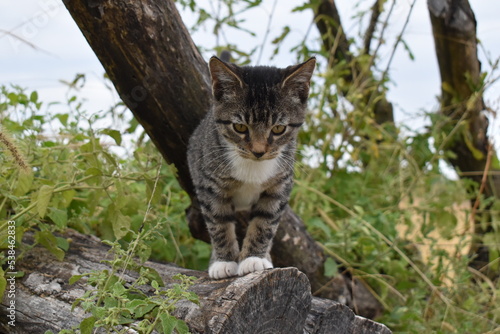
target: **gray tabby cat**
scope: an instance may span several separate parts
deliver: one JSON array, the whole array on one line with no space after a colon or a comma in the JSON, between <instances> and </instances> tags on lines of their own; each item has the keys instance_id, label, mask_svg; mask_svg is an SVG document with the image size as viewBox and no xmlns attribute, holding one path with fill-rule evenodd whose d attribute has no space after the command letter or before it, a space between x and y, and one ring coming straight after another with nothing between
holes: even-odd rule
<instances>
[{"instance_id":1,"label":"gray tabby cat","mask_svg":"<svg viewBox=\"0 0 500 334\"><path fill-rule=\"evenodd\" d=\"M288 202L293 183L293 168L297 134L304 121L310 81L315 65L315 57L301 64L281 69L273 67L243 67L212 57L209 62L214 100L214 107L206 116L190 138L188 152L188 162L202 214L211 238L213 248L209 272L211 278L219 279L266 269L273 267L269 252L282 214ZM235 211L250 211L250 222L240 251L235 232Z\"/></svg>"}]
</instances>

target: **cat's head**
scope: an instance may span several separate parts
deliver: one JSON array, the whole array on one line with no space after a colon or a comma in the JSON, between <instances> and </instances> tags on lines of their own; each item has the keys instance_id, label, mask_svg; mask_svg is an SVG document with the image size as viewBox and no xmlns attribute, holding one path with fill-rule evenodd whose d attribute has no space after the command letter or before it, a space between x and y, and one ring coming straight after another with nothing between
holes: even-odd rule
<instances>
[{"instance_id":1,"label":"cat's head","mask_svg":"<svg viewBox=\"0 0 500 334\"><path fill-rule=\"evenodd\" d=\"M254 67L248 66L242 67L221 60L216 57L212 57L209 62L212 84L213 95L215 99L214 114L218 130L228 143L232 144L240 156L247 159L258 160L264 160L276 158L285 146L294 147L299 127L304 123L310 81L316 62L314 57L301 64L290 66L284 69L260 66Z\"/></svg>"}]
</instances>

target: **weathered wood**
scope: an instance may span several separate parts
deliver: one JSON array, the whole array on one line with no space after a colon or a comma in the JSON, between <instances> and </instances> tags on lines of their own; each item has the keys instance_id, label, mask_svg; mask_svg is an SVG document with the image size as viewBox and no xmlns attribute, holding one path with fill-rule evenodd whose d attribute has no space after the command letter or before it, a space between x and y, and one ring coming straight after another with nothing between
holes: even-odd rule
<instances>
[{"instance_id":1,"label":"weathered wood","mask_svg":"<svg viewBox=\"0 0 500 334\"><path fill-rule=\"evenodd\" d=\"M307 317L304 333L311 333L324 334L337 333L341 334L354 333L389 334L392 332L384 325L371 321L369 321L365 318L357 316L348 308L343 304L326 299L318 298L314 298L311 305L311 309Z\"/></svg>"},{"instance_id":2,"label":"weathered wood","mask_svg":"<svg viewBox=\"0 0 500 334\"><path fill-rule=\"evenodd\" d=\"M384 326L367 319L358 317L346 306L329 300L312 297L307 277L295 268L274 269L250 274L243 277L221 280L211 280L206 273L182 268L169 264L146 262L146 266L153 268L159 273L168 289L175 281L172 277L179 273L196 277L195 283L190 289L199 296L200 305L187 301L179 302L173 315L187 322L191 333L224 333L228 334L249 333L384 333L390 333ZM97 238L70 230L63 236L70 240L70 247L63 261L58 261L44 248L37 246L26 254L24 258L17 263L17 269L24 272L24 277L16 281L16 327L8 327L6 299L0 306L0 325L4 332L38 334L49 330L56 332L76 326L87 316L81 308L77 307L72 311L71 306L74 301L90 288L83 279L70 286L69 280L72 276L111 268L101 260L110 259L109 248L101 243ZM125 282L132 283L137 275L133 272L127 272L124 276ZM153 293L152 287L147 286L140 288L146 293Z\"/></svg>"},{"instance_id":3,"label":"weathered wood","mask_svg":"<svg viewBox=\"0 0 500 334\"><path fill-rule=\"evenodd\" d=\"M205 224L200 215L186 162L186 155L188 138L212 103L207 65L198 52L181 20L172 0L159 1L153 0L63 0L65 5L99 59L122 98L167 161L173 163L177 169L179 182L191 197L192 206L186 211L191 234L196 238L209 242ZM303 223L288 207L277 233L271 255L277 266L295 266L307 275L313 287L323 297L350 302L348 281L338 280L343 287L332 286L330 278L324 277L324 265L325 257L321 249L307 232ZM359 314L365 315L362 301L358 309Z\"/></svg>"},{"instance_id":4,"label":"weathered wood","mask_svg":"<svg viewBox=\"0 0 500 334\"><path fill-rule=\"evenodd\" d=\"M459 122L465 122L465 126L449 139L445 149L453 152L454 156L448 159L454 167L458 169L460 177L472 180L479 184L483 183L483 172L490 172L484 184L483 196L500 198L500 168L486 165L488 153L496 157L492 144L487 135L489 122L486 116L486 108L483 99L483 92L485 88L482 82L481 65L478 58L477 49L476 20L468 0L428 0L428 8L431 20L436 51L441 77L441 112L452 120L451 129ZM484 244L482 236L494 230L491 222L493 218L488 208L476 215L475 228L476 238L470 254L473 259L470 265L493 278L499 278L500 272L492 272L488 265L493 259L489 258L490 252L488 246ZM476 199L472 199L473 208Z\"/></svg>"}]
</instances>

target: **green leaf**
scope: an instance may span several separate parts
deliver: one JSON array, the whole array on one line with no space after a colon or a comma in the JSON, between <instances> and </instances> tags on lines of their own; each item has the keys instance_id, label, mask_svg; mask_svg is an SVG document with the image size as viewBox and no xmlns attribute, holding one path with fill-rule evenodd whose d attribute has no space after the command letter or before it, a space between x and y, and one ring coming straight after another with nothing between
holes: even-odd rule
<instances>
[{"instance_id":1,"label":"green leaf","mask_svg":"<svg viewBox=\"0 0 500 334\"><path fill-rule=\"evenodd\" d=\"M121 296L125 294L127 290L126 289L123 285L121 281L117 281L113 286L112 290L115 295L120 296Z\"/></svg>"},{"instance_id":2,"label":"green leaf","mask_svg":"<svg viewBox=\"0 0 500 334\"><path fill-rule=\"evenodd\" d=\"M328 257L325 262L324 265L324 272L325 276L330 277L331 277L335 276L338 272L338 266L335 260L330 257Z\"/></svg>"},{"instance_id":3,"label":"green leaf","mask_svg":"<svg viewBox=\"0 0 500 334\"><path fill-rule=\"evenodd\" d=\"M14 195L18 196L22 196L26 194L31 188L33 181L33 174L30 170L26 172L19 172L16 189L14 191Z\"/></svg>"},{"instance_id":4,"label":"green leaf","mask_svg":"<svg viewBox=\"0 0 500 334\"><path fill-rule=\"evenodd\" d=\"M88 276L86 275L73 275L69 280L69 284L71 285L75 283L81 279L83 277Z\"/></svg>"},{"instance_id":5,"label":"green leaf","mask_svg":"<svg viewBox=\"0 0 500 334\"><path fill-rule=\"evenodd\" d=\"M90 316L82 321L80 324L79 329L80 327L81 334L92 334L96 320L97 319L93 316Z\"/></svg>"},{"instance_id":6,"label":"green leaf","mask_svg":"<svg viewBox=\"0 0 500 334\"><path fill-rule=\"evenodd\" d=\"M150 303L139 304L135 307L134 312L133 312L136 318L141 318L145 315L151 312L157 305L153 303L150 302Z\"/></svg>"},{"instance_id":7,"label":"green leaf","mask_svg":"<svg viewBox=\"0 0 500 334\"><path fill-rule=\"evenodd\" d=\"M164 287L165 285L159 273L153 268L152 268L145 266L141 266L140 269L140 274L147 278L157 286L160 287Z\"/></svg>"},{"instance_id":8,"label":"green leaf","mask_svg":"<svg viewBox=\"0 0 500 334\"><path fill-rule=\"evenodd\" d=\"M408 53L408 55L410 59L410 60L414 61L415 59L415 57L409 46L404 39L400 39L401 42L404 48Z\"/></svg>"},{"instance_id":9,"label":"green leaf","mask_svg":"<svg viewBox=\"0 0 500 334\"><path fill-rule=\"evenodd\" d=\"M56 142L52 141L45 141L42 143L42 147L48 147L46 148L54 147L58 145Z\"/></svg>"},{"instance_id":10,"label":"green leaf","mask_svg":"<svg viewBox=\"0 0 500 334\"><path fill-rule=\"evenodd\" d=\"M456 92L453 88L451 84L447 82L442 82L442 90L455 96L456 94Z\"/></svg>"},{"instance_id":11,"label":"green leaf","mask_svg":"<svg viewBox=\"0 0 500 334\"><path fill-rule=\"evenodd\" d=\"M472 136L468 129L468 127L464 127L463 129L463 133L462 138L463 138L466 145L469 149L473 155L476 160L483 160L484 158L484 153L477 148L475 146L473 141Z\"/></svg>"},{"instance_id":12,"label":"green leaf","mask_svg":"<svg viewBox=\"0 0 500 334\"><path fill-rule=\"evenodd\" d=\"M177 319L176 325L176 329L178 334L190 334L189 329L186 323L183 321L179 319Z\"/></svg>"},{"instance_id":13,"label":"green leaf","mask_svg":"<svg viewBox=\"0 0 500 334\"><path fill-rule=\"evenodd\" d=\"M90 184L100 185L103 183L102 172L100 168L94 167L90 167L85 171L85 175L88 176L96 176L93 178L88 180L87 182ZM95 166L98 163L94 163Z\"/></svg>"},{"instance_id":14,"label":"green leaf","mask_svg":"<svg viewBox=\"0 0 500 334\"><path fill-rule=\"evenodd\" d=\"M51 198L53 193L54 188L53 186L43 185L40 189L38 193L37 200L36 209L38 214L40 218L44 218Z\"/></svg>"},{"instance_id":15,"label":"green leaf","mask_svg":"<svg viewBox=\"0 0 500 334\"><path fill-rule=\"evenodd\" d=\"M146 191L146 195L148 199L151 199L151 203L154 204L158 204L161 199L163 185L161 181L156 182L156 189L155 186L155 180L151 179L146 179L146 184L147 186ZM154 194L153 192L154 189Z\"/></svg>"},{"instance_id":16,"label":"green leaf","mask_svg":"<svg viewBox=\"0 0 500 334\"><path fill-rule=\"evenodd\" d=\"M118 305L118 299L114 296L108 296L104 298L104 308L107 309L111 308L119 306ZM114 284L113 287L114 289Z\"/></svg>"},{"instance_id":17,"label":"green leaf","mask_svg":"<svg viewBox=\"0 0 500 334\"><path fill-rule=\"evenodd\" d=\"M135 314L137 308L139 307L143 307L149 304L145 301L140 299L135 299L130 301L129 301L125 304L125 308L133 314Z\"/></svg>"},{"instance_id":18,"label":"green leaf","mask_svg":"<svg viewBox=\"0 0 500 334\"><path fill-rule=\"evenodd\" d=\"M167 313L163 313L159 315L163 332L164 333L190 334L189 329L185 322L172 316Z\"/></svg>"},{"instance_id":19,"label":"green leaf","mask_svg":"<svg viewBox=\"0 0 500 334\"><path fill-rule=\"evenodd\" d=\"M64 191L62 194L62 199L59 206L62 207L67 208L71 203L76 194L76 191L73 189L69 189L71 190Z\"/></svg>"},{"instance_id":20,"label":"green leaf","mask_svg":"<svg viewBox=\"0 0 500 334\"><path fill-rule=\"evenodd\" d=\"M353 207L356 212L361 215L365 214L364 213L364 209L361 206L355 205Z\"/></svg>"},{"instance_id":21,"label":"green leaf","mask_svg":"<svg viewBox=\"0 0 500 334\"><path fill-rule=\"evenodd\" d=\"M67 126L68 118L69 118L69 114L56 114L55 116L60 122L63 126Z\"/></svg>"},{"instance_id":22,"label":"green leaf","mask_svg":"<svg viewBox=\"0 0 500 334\"><path fill-rule=\"evenodd\" d=\"M100 319L105 317L107 313L108 312L106 308L102 307L95 307L92 302L91 305L92 305L91 309L92 313L96 318ZM87 309L88 311L88 308Z\"/></svg>"},{"instance_id":23,"label":"green leaf","mask_svg":"<svg viewBox=\"0 0 500 334\"><path fill-rule=\"evenodd\" d=\"M60 261L64 260L65 253L64 251L60 249L57 245L57 241L55 237L51 232L47 231L37 231L35 234L35 238L36 242L37 242L46 248L51 253Z\"/></svg>"},{"instance_id":24,"label":"green leaf","mask_svg":"<svg viewBox=\"0 0 500 334\"><path fill-rule=\"evenodd\" d=\"M69 247L69 243L67 239L65 238L60 237L56 237L57 245L60 249L64 250L65 252L68 251Z\"/></svg>"},{"instance_id":25,"label":"green leaf","mask_svg":"<svg viewBox=\"0 0 500 334\"><path fill-rule=\"evenodd\" d=\"M36 103L38 100L38 93L35 91L33 91L30 96L30 101L34 103Z\"/></svg>"},{"instance_id":26,"label":"green leaf","mask_svg":"<svg viewBox=\"0 0 500 334\"><path fill-rule=\"evenodd\" d=\"M113 232L116 238L119 239L123 238L129 231L131 225L131 221L130 217L125 216L117 209L111 211L111 220Z\"/></svg>"},{"instance_id":27,"label":"green leaf","mask_svg":"<svg viewBox=\"0 0 500 334\"><path fill-rule=\"evenodd\" d=\"M167 313L161 313L159 316L161 322L162 332L162 333L167 334L171 334L175 328L177 324L177 319Z\"/></svg>"},{"instance_id":28,"label":"green leaf","mask_svg":"<svg viewBox=\"0 0 500 334\"><path fill-rule=\"evenodd\" d=\"M109 129L104 129L100 131L101 133L109 136L112 137L117 145L120 146L122 141L121 133L117 130Z\"/></svg>"},{"instance_id":29,"label":"green leaf","mask_svg":"<svg viewBox=\"0 0 500 334\"><path fill-rule=\"evenodd\" d=\"M283 29L282 34L281 32L280 36L279 36L272 40L271 44L277 44L283 41L290 32L290 28L289 26L285 26Z\"/></svg>"},{"instance_id":30,"label":"green leaf","mask_svg":"<svg viewBox=\"0 0 500 334\"><path fill-rule=\"evenodd\" d=\"M50 208L49 210L48 217L53 221L55 225L62 229L66 227L67 219L68 219L66 210L61 210L54 208Z\"/></svg>"}]
</instances>

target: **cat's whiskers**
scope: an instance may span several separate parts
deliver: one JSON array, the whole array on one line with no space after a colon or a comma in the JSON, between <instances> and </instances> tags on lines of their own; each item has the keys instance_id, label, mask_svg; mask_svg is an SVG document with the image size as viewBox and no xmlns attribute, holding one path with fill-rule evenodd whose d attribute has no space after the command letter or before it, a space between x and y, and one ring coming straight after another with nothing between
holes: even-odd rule
<instances>
[{"instance_id":1,"label":"cat's whiskers","mask_svg":"<svg viewBox=\"0 0 500 334\"><path fill-rule=\"evenodd\" d=\"M291 160L291 164L299 171L305 175L309 175L309 171L306 168L307 165L305 164L301 161L291 157L287 157ZM305 157L302 153L297 151L296 154L300 156Z\"/></svg>"},{"instance_id":2,"label":"cat's whiskers","mask_svg":"<svg viewBox=\"0 0 500 334\"><path fill-rule=\"evenodd\" d=\"M197 162L199 163L200 160L205 159L209 157L210 159L205 161L206 166L207 165L211 164L215 161L219 160L221 156L220 152L221 153L225 153L227 151L227 147L223 146L219 146L221 147L214 147L210 150L208 154L205 155L200 157Z\"/></svg>"},{"instance_id":3,"label":"cat's whiskers","mask_svg":"<svg viewBox=\"0 0 500 334\"><path fill-rule=\"evenodd\" d=\"M231 163L232 159L229 153L233 151L228 151L226 150L222 156L220 155L216 158L221 161L220 162L215 168L213 172L214 174L227 175L229 174L228 170L232 167Z\"/></svg>"}]
</instances>

